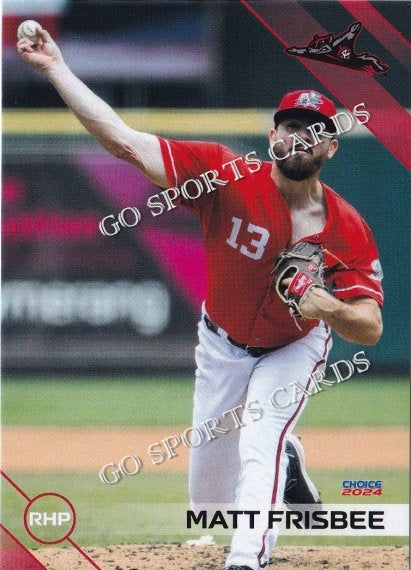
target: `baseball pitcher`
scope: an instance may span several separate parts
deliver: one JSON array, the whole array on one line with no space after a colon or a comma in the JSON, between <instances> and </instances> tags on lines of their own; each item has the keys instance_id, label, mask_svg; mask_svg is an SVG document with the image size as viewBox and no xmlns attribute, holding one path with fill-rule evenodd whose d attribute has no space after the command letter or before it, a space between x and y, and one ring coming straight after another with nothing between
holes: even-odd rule
<instances>
[{"instance_id":1,"label":"baseball pitcher","mask_svg":"<svg viewBox=\"0 0 411 570\"><path fill-rule=\"evenodd\" d=\"M320 503L319 494L306 472L302 444L291 433L304 409L314 373L323 371L331 345L330 328L349 342L374 345L383 333L380 309L383 299L380 264L373 236L358 212L318 178L324 161L331 159L339 147L332 118L337 113L333 101L311 89L287 93L279 104L269 136L274 161L262 162L252 153L240 157L221 144L170 140L136 131L127 126L111 108L87 88L67 67L55 42L46 31L39 28L35 39L21 38L17 44L22 58L45 75L88 131L110 153L140 169L156 186L178 190L181 204L197 216L202 229L207 262L207 292L198 331L193 427L214 417L212 441L190 449L190 494L193 510L212 504L234 504L236 510L266 512L287 505ZM278 531L267 527L267 517L258 517L253 528L242 518L234 531L226 570L266 568ZM232 414L227 411L237 408L244 426L233 430ZM311 126L320 122L328 134L319 140ZM290 383L297 382L305 389L290 398Z\"/></svg>"}]
</instances>

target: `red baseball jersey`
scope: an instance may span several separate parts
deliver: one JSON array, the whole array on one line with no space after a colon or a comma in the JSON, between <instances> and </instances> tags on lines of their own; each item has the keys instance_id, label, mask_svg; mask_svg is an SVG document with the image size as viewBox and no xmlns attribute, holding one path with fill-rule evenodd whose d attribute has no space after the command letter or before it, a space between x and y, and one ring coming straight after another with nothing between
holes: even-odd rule
<instances>
[{"instance_id":1,"label":"red baseball jersey","mask_svg":"<svg viewBox=\"0 0 411 570\"><path fill-rule=\"evenodd\" d=\"M272 163L259 161L253 152L244 156L235 154L225 146L209 142L174 141L159 138L169 185L179 189L181 203L199 218L204 239L207 267L206 310L212 320L238 342L251 346L272 347L283 346L303 337L318 324L317 320L299 320L300 330L272 286L274 261L280 251L291 244L291 216L288 206L271 177ZM326 222L322 232L303 238L322 244L329 253L325 253L327 284L331 287L333 295L341 300L361 296L372 297L382 306L383 296L381 284L382 273L375 242L369 228L358 212L330 188L323 184L326 207Z\"/></svg>"}]
</instances>

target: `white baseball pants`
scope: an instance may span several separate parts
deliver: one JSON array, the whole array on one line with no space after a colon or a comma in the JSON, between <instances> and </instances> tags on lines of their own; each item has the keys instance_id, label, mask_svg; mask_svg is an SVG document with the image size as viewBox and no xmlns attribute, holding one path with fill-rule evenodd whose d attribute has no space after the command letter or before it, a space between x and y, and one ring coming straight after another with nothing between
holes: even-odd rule
<instances>
[{"instance_id":1,"label":"white baseball pants","mask_svg":"<svg viewBox=\"0 0 411 570\"><path fill-rule=\"evenodd\" d=\"M310 375L324 367L332 343L328 327L322 323L301 339L257 358L250 356L246 351L232 345L221 330L219 335L209 330L202 318L199 324L199 343L195 352L197 368L194 399L193 426L204 428L204 422L210 427L217 424L209 418L219 420L218 428L229 430L223 433L211 429L214 439L190 449L190 496L193 510L198 511L219 503L221 511L229 504L239 511L254 510L263 514L255 519L255 529L250 529L248 517L238 517L238 527L234 532L226 565L246 565L255 570L265 567L277 537L276 529L267 529L268 511L282 508L288 458L285 452L285 442L298 420L306 404L307 396L301 389L292 403L293 381L308 389L310 385ZM223 413L240 405L238 412L244 426L236 428L232 413ZM247 408L261 409L262 413Z\"/></svg>"}]
</instances>

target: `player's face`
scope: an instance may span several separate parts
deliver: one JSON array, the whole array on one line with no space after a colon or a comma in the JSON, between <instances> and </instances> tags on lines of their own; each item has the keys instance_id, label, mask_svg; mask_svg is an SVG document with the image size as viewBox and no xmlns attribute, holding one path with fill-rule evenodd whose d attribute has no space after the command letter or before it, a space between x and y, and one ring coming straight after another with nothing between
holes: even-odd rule
<instances>
[{"instance_id":1,"label":"player's face","mask_svg":"<svg viewBox=\"0 0 411 570\"><path fill-rule=\"evenodd\" d=\"M306 118L291 118L283 120L278 124L277 129L270 132L270 144L275 156L275 163L284 176L292 180L299 181L305 180L319 173L323 163L327 158L331 158L337 148L338 144L335 139L322 138L322 142L317 144L311 133L307 128L313 124L312 118L308 117ZM300 142L300 139L306 143Z\"/></svg>"}]
</instances>

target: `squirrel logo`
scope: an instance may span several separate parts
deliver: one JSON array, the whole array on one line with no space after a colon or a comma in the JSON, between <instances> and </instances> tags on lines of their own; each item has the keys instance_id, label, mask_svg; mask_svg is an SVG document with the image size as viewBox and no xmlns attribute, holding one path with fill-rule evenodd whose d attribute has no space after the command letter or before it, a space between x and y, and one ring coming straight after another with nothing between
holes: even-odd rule
<instances>
[{"instance_id":1,"label":"squirrel logo","mask_svg":"<svg viewBox=\"0 0 411 570\"><path fill-rule=\"evenodd\" d=\"M355 43L362 28L361 22L355 22L341 33L337 35L331 33L322 35L314 35L308 46L304 47L293 46L285 49L288 54L298 57L302 57L342 66L372 74L382 74L388 72L389 66L376 56L367 52L361 53L356 53L355 48Z\"/></svg>"}]
</instances>

